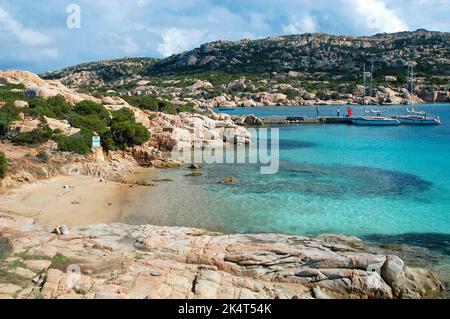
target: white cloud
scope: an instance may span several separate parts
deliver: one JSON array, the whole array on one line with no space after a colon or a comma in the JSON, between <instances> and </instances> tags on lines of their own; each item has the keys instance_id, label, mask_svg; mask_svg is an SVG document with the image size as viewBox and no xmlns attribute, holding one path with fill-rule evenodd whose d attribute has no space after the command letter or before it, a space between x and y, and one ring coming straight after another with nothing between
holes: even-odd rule
<instances>
[{"instance_id":1,"label":"white cloud","mask_svg":"<svg viewBox=\"0 0 450 319\"><path fill-rule=\"evenodd\" d=\"M21 42L27 45L41 45L46 44L50 42L50 37L42 33L25 27L19 22L12 17L11 17L9 13L0 6L0 28L15 35Z\"/></svg>"},{"instance_id":2,"label":"white cloud","mask_svg":"<svg viewBox=\"0 0 450 319\"><path fill-rule=\"evenodd\" d=\"M309 15L307 15L298 22L295 22L288 25L283 26L283 32L287 34L309 33L312 33L316 31L316 23L313 17Z\"/></svg>"},{"instance_id":3,"label":"white cloud","mask_svg":"<svg viewBox=\"0 0 450 319\"><path fill-rule=\"evenodd\" d=\"M208 31L196 29L187 29L171 28L164 31L161 36L163 41L162 43L159 43L157 49L159 53L165 57L188 50L202 43L207 32Z\"/></svg>"},{"instance_id":4,"label":"white cloud","mask_svg":"<svg viewBox=\"0 0 450 319\"><path fill-rule=\"evenodd\" d=\"M346 3L353 12L355 21L359 21L364 23L366 28L370 30L374 30L378 32L392 32L407 31L408 29L406 22L399 18L394 11L386 7L386 3L381 0L345 0Z\"/></svg>"}]
</instances>

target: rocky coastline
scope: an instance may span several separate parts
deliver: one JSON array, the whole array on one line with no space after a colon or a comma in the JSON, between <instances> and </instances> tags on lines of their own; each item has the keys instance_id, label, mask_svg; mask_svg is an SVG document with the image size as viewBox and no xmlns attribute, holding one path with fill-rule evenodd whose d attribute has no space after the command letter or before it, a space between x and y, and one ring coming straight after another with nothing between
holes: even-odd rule
<instances>
[{"instance_id":1,"label":"rocky coastline","mask_svg":"<svg viewBox=\"0 0 450 319\"><path fill-rule=\"evenodd\" d=\"M0 212L0 298L231 298L292 298L296 299L361 298L429 298L439 296L444 287L430 270L408 267L399 257L373 253L360 239L335 235L324 235L314 238L272 234L245 234L225 235L197 229L145 225L101 224L70 228L68 234L53 234L50 229L39 224L39 219L21 216L8 212ZM51 140L37 148L14 145L3 140L1 149L10 161L9 173L0 183L2 191L59 175L84 175L103 180L125 183L124 174L134 167L180 167L183 163L172 160L167 154L176 143L184 143L187 147L198 146L205 148L237 143L248 143L251 137L245 126L261 124L253 117L235 117L211 112L204 114L181 113L174 115L137 109L118 96L93 96L80 93L52 80L43 80L30 72L10 71L0 72L0 83L22 84L25 95L45 98L62 94L71 104L88 99L100 104L107 110L130 109L136 120L151 132L151 139L144 144L105 154L100 149L87 156L58 151L57 145ZM67 121L46 117L35 118L21 114L21 119L12 124L13 129L22 132L31 131L43 122L69 136L77 132ZM37 162L28 154L36 154L40 151L47 151L50 157L46 163ZM15 107L28 108L26 101L15 102ZM76 269L78 277L68 270Z\"/></svg>"},{"instance_id":2,"label":"rocky coastline","mask_svg":"<svg viewBox=\"0 0 450 319\"><path fill-rule=\"evenodd\" d=\"M324 235L314 238L272 234L225 235L196 229L173 227L160 227L147 225L135 226L120 224L101 224L70 229L68 235L56 235L38 225L34 219L2 213L0 217L1 268L0 298L111 298L118 299L135 298L142 299L165 298L224 298L228 299L249 298L325 299L334 298L430 298L439 296L443 289L442 284L430 270L407 267L399 257L372 253L358 238L338 235Z\"/></svg>"}]
</instances>

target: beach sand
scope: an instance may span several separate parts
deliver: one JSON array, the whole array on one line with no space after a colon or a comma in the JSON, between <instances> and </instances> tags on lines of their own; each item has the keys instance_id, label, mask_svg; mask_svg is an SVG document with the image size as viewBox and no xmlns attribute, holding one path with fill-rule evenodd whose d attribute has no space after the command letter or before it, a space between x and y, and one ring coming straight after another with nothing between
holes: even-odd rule
<instances>
[{"instance_id":1,"label":"beach sand","mask_svg":"<svg viewBox=\"0 0 450 319\"><path fill-rule=\"evenodd\" d=\"M121 222L123 215L127 210L127 198L132 192L137 191L144 186L131 185L112 182L104 182L97 178L82 176L62 176L32 184L28 184L0 195L0 211L13 213L24 216L37 218L39 224L48 227L65 224L69 227L99 223ZM129 173L127 180L133 182L133 174Z\"/></svg>"}]
</instances>

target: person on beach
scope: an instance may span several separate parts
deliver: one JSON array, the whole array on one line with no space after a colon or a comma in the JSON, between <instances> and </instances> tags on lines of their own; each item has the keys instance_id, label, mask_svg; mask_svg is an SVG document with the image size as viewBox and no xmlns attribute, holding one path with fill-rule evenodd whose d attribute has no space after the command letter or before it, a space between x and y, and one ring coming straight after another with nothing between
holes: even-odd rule
<instances>
[{"instance_id":1,"label":"person on beach","mask_svg":"<svg viewBox=\"0 0 450 319\"><path fill-rule=\"evenodd\" d=\"M337 116L339 119L340 115L340 108L338 105L337 112Z\"/></svg>"},{"instance_id":2,"label":"person on beach","mask_svg":"<svg viewBox=\"0 0 450 319\"><path fill-rule=\"evenodd\" d=\"M320 107L316 106L316 112L318 118L319 116L319 108Z\"/></svg>"}]
</instances>

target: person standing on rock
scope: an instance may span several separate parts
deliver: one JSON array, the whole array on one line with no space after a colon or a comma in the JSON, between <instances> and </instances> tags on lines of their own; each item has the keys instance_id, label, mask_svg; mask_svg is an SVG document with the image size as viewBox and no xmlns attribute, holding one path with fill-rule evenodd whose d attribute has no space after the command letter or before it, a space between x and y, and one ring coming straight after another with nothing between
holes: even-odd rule
<instances>
[{"instance_id":1,"label":"person standing on rock","mask_svg":"<svg viewBox=\"0 0 450 319\"><path fill-rule=\"evenodd\" d=\"M340 116L340 108L338 105L337 110L337 118L341 117Z\"/></svg>"},{"instance_id":2,"label":"person standing on rock","mask_svg":"<svg viewBox=\"0 0 450 319\"><path fill-rule=\"evenodd\" d=\"M318 118L319 116L319 112L320 114L319 107L320 106L316 106L316 112Z\"/></svg>"}]
</instances>

